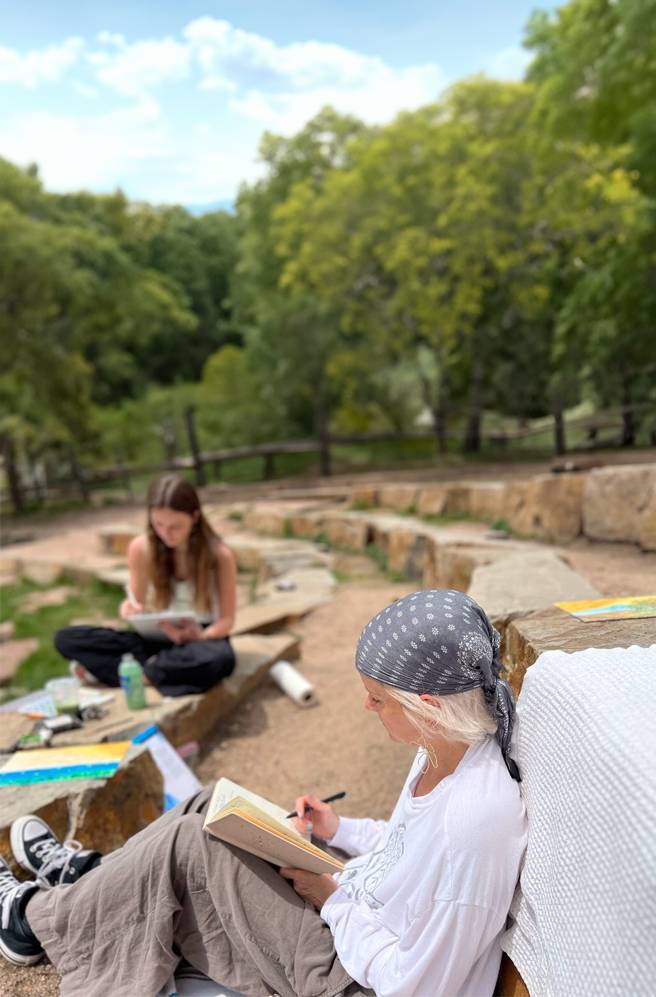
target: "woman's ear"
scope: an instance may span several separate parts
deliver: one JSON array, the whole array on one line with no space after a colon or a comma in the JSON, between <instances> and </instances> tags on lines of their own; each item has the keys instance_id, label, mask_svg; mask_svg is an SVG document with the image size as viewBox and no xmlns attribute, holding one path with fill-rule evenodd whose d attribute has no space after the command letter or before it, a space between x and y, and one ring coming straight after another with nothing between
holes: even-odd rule
<instances>
[{"instance_id":1,"label":"woman's ear","mask_svg":"<svg viewBox=\"0 0 656 997\"><path fill-rule=\"evenodd\" d=\"M424 702L432 706L437 709L441 709L440 703L438 697L432 694L424 693L425 694L420 694L419 698Z\"/></svg>"}]
</instances>

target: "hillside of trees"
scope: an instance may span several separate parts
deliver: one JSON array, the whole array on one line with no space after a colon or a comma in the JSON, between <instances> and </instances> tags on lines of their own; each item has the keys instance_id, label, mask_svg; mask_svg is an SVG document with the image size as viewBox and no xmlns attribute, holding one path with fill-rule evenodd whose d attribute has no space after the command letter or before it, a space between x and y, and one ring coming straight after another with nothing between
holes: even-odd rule
<instances>
[{"instance_id":1,"label":"hillside of trees","mask_svg":"<svg viewBox=\"0 0 656 997\"><path fill-rule=\"evenodd\" d=\"M622 443L632 445L656 406L656 0L572 0L553 14L536 13L527 25L525 43L535 56L522 83L476 77L454 84L437 102L375 128L326 108L290 139L265 133L261 145L265 176L239 192L235 213L219 212L194 217L183 208L131 203L124 195L58 194L44 190L36 166L23 169L0 159L0 435L8 484L16 488L38 461L82 460L85 465L156 459L186 449L183 414L193 411L200 445L209 449L354 431L409 430L421 412L428 413L436 450L445 451L455 433L465 451L479 450L484 412L521 421L553 416L557 448L564 448L563 413L584 402L593 410L622 409Z\"/></svg>"}]
</instances>

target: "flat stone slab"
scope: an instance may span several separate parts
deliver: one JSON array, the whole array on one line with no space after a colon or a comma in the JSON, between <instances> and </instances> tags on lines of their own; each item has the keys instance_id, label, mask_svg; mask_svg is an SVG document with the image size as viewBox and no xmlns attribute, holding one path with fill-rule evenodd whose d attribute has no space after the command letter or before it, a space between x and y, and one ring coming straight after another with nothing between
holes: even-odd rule
<instances>
[{"instance_id":1,"label":"flat stone slab","mask_svg":"<svg viewBox=\"0 0 656 997\"><path fill-rule=\"evenodd\" d=\"M570 614L553 606L508 623L505 637L504 658L506 675L515 693L520 691L526 669L531 666L544 651L557 650L573 652L590 648L614 648L635 645L646 647L656 644L656 618L606 621L582 622Z\"/></svg>"},{"instance_id":2,"label":"flat stone slab","mask_svg":"<svg viewBox=\"0 0 656 997\"><path fill-rule=\"evenodd\" d=\"M35 612L42 608L63 605L76 591L74 587L65 585L61 585L44 591L38 591L32 592L23 599L18 608L18 612L22 614Z\"/></svg>"},{"instance_id":3,"label":"flat stone slab","mask_svg":"<svg viewBox=\"0 0 656 997\"><path fill-rule=\"evenodd\" d=\"M152 724L157 724L172 744L176 746L206 737L265 679L272 664L279 660L293 660L299 656L300 644L299 639L288 633L270 635L244 634L232 638L238 665L232 675L204 694L164 698L153 687L146 687L147 709L136 711L128 711L122 691L113 689L114 698L107 706L108 714L101 719L87 722L83 728L57 735L53 742L56 746L128 739Z\"/></svg>"},{"instance_id":4,"label":"flat stone slab","mask_svg":"<svg viewBox=\"0 0 656 997\"><path fill-rule=\"evenodd\" d=\"M277 598L258 603L253 603L238 610L233 628L231 632L231 637L246 633L267 633L299 619L330 599L330 592L322 595L305 595L301 592L294 592L287 595L278 594Z\"/></svg>"},{"instance_id":5,"label":"flat stone slab","mask_svg":"<svg viewBox=\"0 0 656 997\"><path fill-rule=\"evenodd\" d=\"M572 570L556 553L544 550L526 550L516 552L495 562L475 568L468 594L482 606L496 625L504 630L509 620L550 607L557 601L592 599L599 598L601 594L585 579Z\"/></svg>"},{"instance_id":6,"label":"flat stone slab","mask_svg":"<svg viewBox=\"0 0 656 997\"><path fill-rule=\"evenodd\" d=\"M35 638L24 638L5 641L0 644L0 685L11 682L20 664L38 649L39 641Z\"/></svg>"}]
</instances>

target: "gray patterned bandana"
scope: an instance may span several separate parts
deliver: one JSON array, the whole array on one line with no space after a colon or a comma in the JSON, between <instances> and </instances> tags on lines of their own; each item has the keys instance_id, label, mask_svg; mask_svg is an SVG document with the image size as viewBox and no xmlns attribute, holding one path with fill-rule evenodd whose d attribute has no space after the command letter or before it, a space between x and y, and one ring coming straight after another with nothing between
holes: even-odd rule
<instances>
[{"instance_id":1,"label":"gray patterned bandana","mask_svg":"<svg viewBox=\"0 0 656 997\"><path fill-rule=\"evenodd\" d=\"M362 631L356 653L356 666L358 671L384 684L416 694L429 693L439 696L461 693L479 687L483 689L486 703L497 724L497 738L511 776L519 782L519 771L509 752L515 709L511 690L499 676L502 665L499 659L500 636L481 607L465 593L455 590L434 589L416 592L393 603L372 619Z\"/></svg>"}]
</instances>

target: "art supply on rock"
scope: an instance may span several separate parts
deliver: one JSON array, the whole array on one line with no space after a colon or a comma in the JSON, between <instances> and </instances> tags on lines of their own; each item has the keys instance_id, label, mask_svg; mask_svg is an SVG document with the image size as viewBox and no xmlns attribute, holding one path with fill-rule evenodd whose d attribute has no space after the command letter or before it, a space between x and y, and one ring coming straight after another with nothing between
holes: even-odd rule
<instances>
[{"instance_id":1,"label":"art supply on rock","mask_svg":"<svg viewBox=\"0 0 656 997\"><path fill-rule=\"evenodd\" d=\"M76 678L68 676L55 678L46 682L45 687L45 692L51 696L58 714L64 713L69 714L76 714L79 707L79 697L80 683Z\"/></svg>"},{"instance_id":2,"label":"art supply on rock","mask_svg":"<svg viewBox=\"0 0 656 997\"><path fill-rule=\"evenodd\" d=\"M279 661L270 668L270 675L279 688L297 704L302 707L308 707L314 705L318 702L314 688L310 682L288 661Z\"/></svg>"},{"instance_id":3,"label":"art supply on rock","mask_svg":"<svg viewBox=\"0 0 656 997\"><path fill-rule=\"evenodd\" d=\"M8 701L0 706L0 714L4 713L15 712L23 714L25 716L36 719L46 716L55 716L57 712L52 698L53 697L41 690Z\"/></svg>"},{"instance_id":4,"label":"art supply on rock","mask_svg":"<svg viewBox=\"0 0 656 997\"><path fill-rule=\"evenodd\" d=\"M43 726L37 725L32 732L22 735L17 741L14 747L16 751L30 750L47 747L52 739L54 733Z\"/></svg>"},{"instance_id":5,"label":"art supply on rock","mask_svg":"<svg viewBox=\"0 0 656 997\"><path fill-rule=\"evenodd\" d=\"M131 743L130 741L119 741L99 744L44 748L36 750L17 752L9 758L0 771L0 787L27 785L44 782L80 779L105 779L112 776L120 764Z\"/></svg>"},{"instance_id":6,"label":"art supply on rock","mask_svg":"<svg viewBox=\"0 0 656 997\"><path fill-rule=\"evenodd\" d=\"M163 776L164 782L164 811L169 810L202 788L201 784L193 772L180 755L156 725L151 725L133 738L133 744L145 744L148 748L152 757Z\"/></svg>"},{"instance_id":7,"label":"art supply on rock","mask_svg":"<svg viewBox=\"0 0 656 997\"><path fill-rule=\"evenodd\" d=\"M124 654L119 665L118 674L121 687L125 694L127 705L130 710L139 710L146 707L142 668L138 661L130 654Z\"/></svg>"},{"instance_id":8,"label":"art supply on rock","mask_svg":"<svg viewBox=\"0 0 656 997\"><path fill-rule=\"evenodd\" d=\"M644 619L650 617L656 617L656 595L618 597L573 601L558 602L554 605L583 622L594 622L631 619Z\"/></svg>"}]
</instances>

